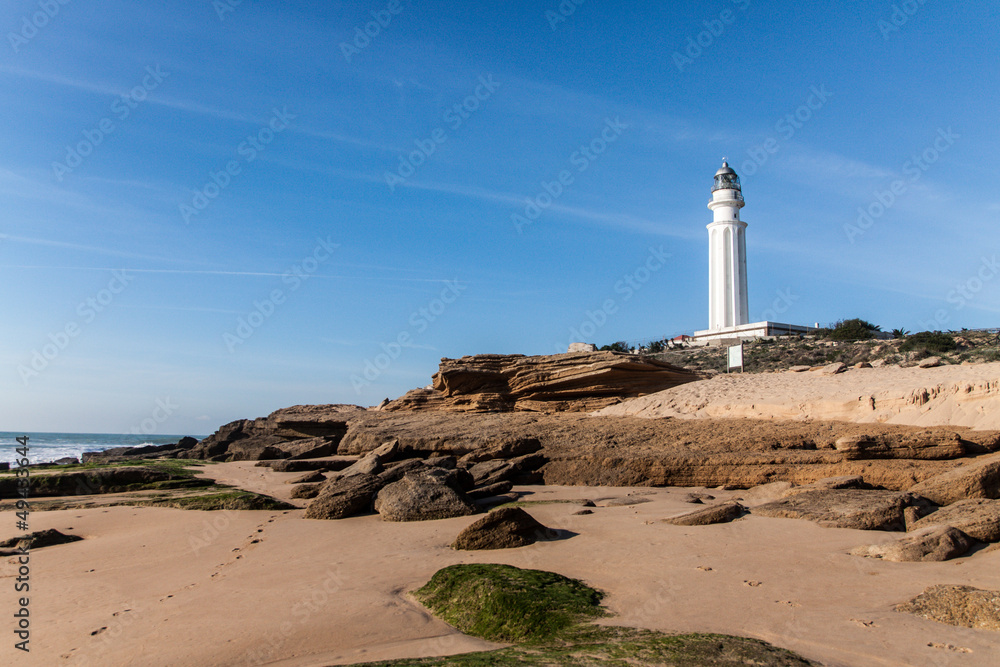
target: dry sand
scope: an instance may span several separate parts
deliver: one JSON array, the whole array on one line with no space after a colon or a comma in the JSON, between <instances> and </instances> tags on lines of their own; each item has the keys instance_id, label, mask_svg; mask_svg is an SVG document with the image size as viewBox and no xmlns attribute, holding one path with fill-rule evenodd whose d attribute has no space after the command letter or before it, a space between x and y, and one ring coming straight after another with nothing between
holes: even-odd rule
<instances>
[{"instance_id":1,"label":"dry sand","mask_svg":"<svg viewBox=\"0 0 1000 667\"><path fill-rule=\"evenodd\" d=\"M950 425L985 430L1000 430L1000 362L984 364L947 366L926 369L894 367L855 369L836 375L825 375L818 371L751 374L723 374L708 380L693 382L605 408L594 414L614 416L701 418L727 418L736 417L790 420L834 420L867 423L877 422L923 426Z\"/></svg>"},{"instance_id":2,"label":"dry sand","mask_svg":"<svg viewBox=\"0 0 1000 667\"><path fill-rule=\"evenodd\" d=\"M336 521L304 521L300 512L207 512L123 507L34 513L32 529L55 528L87 538L81 542L38 550L32 556L32 650L29 656L15 651L9 634L0 647L0 663L32 665L230 665L263 664L301 667L481 650L493 645L459 634L406 597L438 569L453 563L493 562L554 571L580 579L609 593L605 603L617 616L605 622L676 632L719 632L761 638L828 665L993 666L1000 651L1000 633L957 628L891 611L892 606L937 583L959 583L1000 590L1000 549L945 563L886 563L846 555L852 547L895 538L898 534L822 528L806 521L748 517L726 525L678 528L660 520L698 508L681 500L688 490L575 487L520 487L533 500L594 498L599 504L592 515L576 516L577 504L542 504L528 509L542 523L577 535L520 549L469 553L453 551L447 544L476 517L399 524L368 516ZM258 490L276 492L293 473L263 473L250 462L213 466L231 480L256 478ZM0 607L13 609L15 567L9 557L0 562ZM651 502L621 507L600 507L602 497L647 497ZM748 494L713 491L719 501Z\"/></svg>"}]
</instances>

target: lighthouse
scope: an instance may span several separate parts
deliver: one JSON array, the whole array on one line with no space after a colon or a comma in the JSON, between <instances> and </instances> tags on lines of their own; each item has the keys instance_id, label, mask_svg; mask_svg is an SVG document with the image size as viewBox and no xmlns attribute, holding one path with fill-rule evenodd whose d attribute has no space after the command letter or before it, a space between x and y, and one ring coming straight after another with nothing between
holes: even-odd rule
<instances>
[{"instance_id":1,"label":"lighthouse","mask_svg":"<svg viewBox=\"0 0 1000 667\"><path fill-rule=\"evenodd\" d=\"M715 174L712 195L707 207L713 212L713 220L707 227L709 234L709 331L715 332L748 324L749 320L745 231L748 224L740 219L740 211L745 205L739 178L735 171L724 161L721 168Z\"/></svg>"},{"instance_id":2,"label":"lighthouse","mask_svg":"<svg viewBox=\"0 0 1000 667\"><path fill-rule=\"evenodd\" d=\"M694 332L692 339L695 344L728 344L743 340L785 335L801 335L815 331L813 327L773 322L772 318L789 312L792 301L780 298L761 314L761 321L751 322L748 305L746 238L745 231L748 224L740 219L740 211L745 205L739 177L724 159L722 166L716 173L708 207L713 212L713 220L707 227L709 235L709 329Z\"/></svg>"}]
</instances>

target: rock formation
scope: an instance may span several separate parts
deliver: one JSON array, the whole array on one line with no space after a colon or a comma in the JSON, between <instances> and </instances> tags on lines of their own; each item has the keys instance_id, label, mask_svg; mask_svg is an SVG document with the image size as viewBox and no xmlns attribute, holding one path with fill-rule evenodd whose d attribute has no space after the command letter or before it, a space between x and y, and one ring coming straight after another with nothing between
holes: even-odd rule
<instances>
[{"instance_id":1,"label":"rock formation","mask_svg":"<svg viewBox=\"0 0 1000 667\"><path fill-rule=\"evenodd\" d=\"M387 411L414 410L440 410L458 412L499 412L522 411L545 412L594 410L619 402L623 399L641 396L700 379L703 375L646 357L607 351L603 352L575 352L549 356L493 355L466 356L460 359L442 359L439 370L433 377L432 388L414 390L383 407Z\"/></svg>"},{"instance_id":2,"label":"rock formation","mask_svg":"<svg viewBox=\"0 0 1000 667\"><path fill-rule=\"evenodd\" d=\"M912 492L923 496L940 505L946 505L968 498L1000 498L1000 454L978 458L918 484L911 488Z\"/></svg>"},{"instance_id":3,"label":"rock formation","mask_svg":"<svg viewBox=\"0 0 1000 667\"><path fill-rule=\"evenodd\" d=\"M416 521L448 518L473 514L478 511L471 499L467 497L457 482L457 475L451 474L455 472L438 468L419 472L408 473L401 479L386 486L378 492L374 502L374 508L381 516L383 520L394 521Z\"/></svg>"},{"instance_id":4,"label":"rock formation","mask_svg":"<svg viewBox=\"0 0 1000 667\"><path fill-rule=\"evenodd\" d=\"M45 529L47 530L36 531L24 536L12 538L4 541L0 541L0 556L10 556L22 553L20 549L32 550L79 541L83 539L79 536L63 533L54 529Z\"/></svg>"},{"instance_id":5,"label":"rock formation","mask_svg":"<svg viewBox=\"0 0 1000 667\"><path fill-rule=\"evenodd\" d=\"M808 519L826 527L876 530L905 531L904 508L917 504L921 500L909 494L890 491L872 490L840 489L825 491L814 491L797 494L785 499L757 506L751 510L754 515L767 517Z\"/></svg>"},{"instance_id":6,"label":"rock formation","mask_svg":"<svg viewBox=\"0 0 1000 667\"><path fill-rule=\"evenodd\" d=\"M960 530L949 526L932 526L915 531L893 542L859 547L850 551L852 555L879 559L895 562L917 562L944 561L964 555L976 543L974 539Z\"/></svg>"},{"instance_id":7,"label":"rock formation","mask_svg":"<svg viewBox=\"0 0 1000 667\"><path fill-rule=\"evenodd\" d=\"M949 585L937 585L929 588L912 600L896 606L895 611L911 613L920 617L956 626L1000 631L1000 591L982 590L967 586Z\"/></svg>"},{"instance_id":8,"label":"rock formation","mask_svg":"<svg viewBox=\"0 0 1000 667\"><path fill-rule=\"evenodd\" d=\"M538 540L547 540L556 538L558 533L540 523L523 509L514 507L503 507L492 511L468 526L457 537L452 547L459 550L485 550L515 548L531 544Z\"/></svg>"},{"instance_id":9,"label":"rock formation","mask_svg":"<svg viewBox=\"0 0 1000 667\"><path fill-rule=\"evenodd\" d=\"M1000 500L993 500L977 498L971 498L954 503L922 517L911 526L913 530L934 526L949 526L957 529L980 541L990 543L1000 542Z\"/></svg>"},{"instance_id":10,"label":"rock formation","mask_svg":"<svg viewBox=\"0 0 1000 667\"><path fill-rule=\"evenodd\" d=\"M296 406L278 410L263 418L238 420L225 425L190 450L189 458L228 461L274 459L301 459L328 456L336 453L338 444L347 431L349 419L365 412L364 408L351 405L315 405L311 406Z\"/></svg>"},{"instance_id":11,"label":"rock formation","mask_svg":"<svg viewBox=\"0 0 1000 667\"><path fill-rule=\"evenodd\" d=\"M728 502L711 506L682 515L665 519L667 523L680 526L699 526L730 522L744 515L746 511L744 507L737 502Z\"/></svg>"}]
</instances>

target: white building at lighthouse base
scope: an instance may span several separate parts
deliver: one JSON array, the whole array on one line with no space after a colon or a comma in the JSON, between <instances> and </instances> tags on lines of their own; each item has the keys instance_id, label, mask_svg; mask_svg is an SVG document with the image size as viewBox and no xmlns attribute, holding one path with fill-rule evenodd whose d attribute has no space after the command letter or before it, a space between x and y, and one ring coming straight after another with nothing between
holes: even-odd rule
<instances>
[{"instance_id":1,"label":"white building at lighthouse base","mask_svg":"<svg viewBox=\"0 0 1000 667\"><path fill-rule=\"evenodd\" d=\"M736 343L742 340L753 339L759 339L790 335L803 335L815 331L817 327L763 321L759 322L712 330L695 331L689 342L693 344L705 344L720 345L731 342Z\"/></svg>"}]
</instances>

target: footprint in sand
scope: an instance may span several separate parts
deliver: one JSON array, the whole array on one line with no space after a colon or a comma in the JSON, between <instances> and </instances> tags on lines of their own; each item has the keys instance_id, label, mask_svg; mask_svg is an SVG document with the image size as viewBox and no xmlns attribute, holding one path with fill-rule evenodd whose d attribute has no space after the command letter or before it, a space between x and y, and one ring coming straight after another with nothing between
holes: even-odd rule
<instances>
[{"instance_id":1,"label":"footprint in sand","mask_svg":"<svg viewBox=\"0 0 1000 667\"><path fill-rule=\"evenodd\" d=\"M853 618L849 620L863 627L878 627L874 621L869 621L858 619L853 619Z\"/></svg>"},{"instance_id":2,"label":"footprint in sand","mask_svg":"<svg viewBox=\"0 0 1000 667\"><path fill-rule=\"evenodd\" d=\"M943 644L935 642L931 642L926 645L929 647L946 650L963 653L973 653L973 650L965 647L960 647L950 644Z\"/></svg>"},{"instance_id":3,"label":"footprint in sand","mask_svg":"<svg viewBox=\"0 0 1000 667\"><path fill-rule=\"evenodd\" d=\"M758 581L750 580L746 580L742 583L750 587L758 587L762 585L762 582Z\"/></svg>"}]
</instances>

